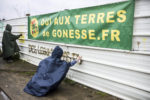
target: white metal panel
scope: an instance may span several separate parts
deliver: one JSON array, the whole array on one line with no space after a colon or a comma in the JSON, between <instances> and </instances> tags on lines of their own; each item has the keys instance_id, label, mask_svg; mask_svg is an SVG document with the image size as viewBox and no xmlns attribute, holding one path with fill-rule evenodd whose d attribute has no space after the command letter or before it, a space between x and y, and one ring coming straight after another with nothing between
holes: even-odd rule
<instances>
[{"instance_id":1,"label":"white metal panel","mask_svg":"<svg viewBox=\"0 0 150 100\"><path fill-rule=\"evenodd\" d=\"M83 47L79 49L75 44L74 47L69 48L69 44L67 47L68 47L67 49L63 47L64 50L66 51L80 53L85 57L84 59L91 62L100 63L109 65L113 66L117 66L121 68L128 68L132 70L135 68L136 70L141 71L146 73L150 73L149 66L150 58L149 60L149 55L145 56L147 55L136 54L132 52L125 52L127 53L121 52L111 51L103 50L97 49L99 50L90 49ZM43 46L48 48L52 48L56 45L55 44L46 42L44 42L28 40L24 44L26 48L23 49L27 50L24 52L28 52L28 44L32 44L38 46L38 45L40 46L44 45ZM31 55L34 55L35 57L39 57L39 55L33 54ZM62 43L62 46L65 46L65 44L63 45ZM21 45L23 44L18 43ZM97 55L99 56L94 56Z\"/></svg>"},{"instance_id":2,"label":"white metal panel","mask_svg":"<svg viewBox=\"0 0 150 100\"><path fill-rule=\"evenodd\" d=\"M150 3L150 0L134 0L136 1L135 4L135 17L150 17L150 5L149 7Z\"/></svg>"},{"instance_id":3,"label":"white metal panel","mask_svg":"<svg viewBox=\"0 0 150 100\"><path fill-rule=\"evenodd\" d=\"M12 27L12 31L13 33L18 32L25 33L26 32L27 34L27 25L17 25L19 26L14 26Z\"/></svg>"},{"instance_id":4,"label":"white metal panel","mask_svg":"<svg viewBox=\"0 0 150 100\"><path fill-rule=\"evenodd\" d=\"M72 79L78 82L94 88L111 94L117 96L126 100L149 100L150 98L149 92L138 90L140 89L133 88L129 86L121 84L116 83L112 81L107 80L103 78L93 76L87 73L86 75L86 73L82 73L74 70L70 70L71 76L70 74L71 78Z\"/></svg>"},{"instance_id":5,"label":"white metal panel","mask_svg":"<svg viewBox=\"0 0 150 100\"><path fill-rule=\"evenodd\" d=\"M16 25L27 25L27 17L23 17L25 18L20 18L7 20L4 21L4 26L6 26L6 24L9 24L13 26Z\"/></svg>"},{"instance_id":6,"label":"white metal panel","mask_svg":"<svg viewBox=\"0 0 150 100\"><path fill-rule=\"evenodd\" d=\"M12 27L12 31L10 32L15 33L27 33L27 25L13 25ZM0 34L3 33L3 31L0 31ZM4 28L5 30L5 27ZM0 36L1 36L2 35L0 35Z\"/></svg>"},{"instance_id":7,"label":"white metal panel","mask_svg":"<svg viewBox=\"0 0 150 100\"><path fill-rule=\"evenodd\" d=\"M133 44L132 48L134 49L132 50L139 51L149 51L150 53L150 36L137 36L133 37L133 43L131 44Z\"/></svg>"},{"instance_id":8,"label":"white metal panel","mask_svg":"<svg viewBox=\"0 0 150 100\"><path fill-rule=\"evenodd\" d=\"M133 35L136 36L150 36L150 17L146 18L136 18L134 21L134 31Z\"/></svg>"},{"instance_id":9,"label":"white metal panel","mask_svg":"<svg viewBox=\"0 0 150 100\"><path fill-rule=\"evenodd\" d=\"M73 68L74 69L85 72L90 73L91 75L104 77L111 80L113 76L113 80L114 80L121 83L127 84L131 86L145 90L150 91L150 87L148 87L150 84L148 83L146 83L150 81L149 75L150 73L149 63L150 61L150 56L138 54L132 54L115 52L94 50L90 50L86 49L78 48L71 47L65 48L62 46L65 51L73 52L78 53L83 56L84 63L81 67ZM25 48L22 48L21 52L31 56L36 57L36 59L39 59L37 62L36 65L38 65L39 61L46 57L39 54L35 54L28 52L28 48L27 47L23 47ZM51 48L54 48L55 45L47 44L46 46L45 44L43 45L39 43L31 43L34 45L40 45ZM137 80L134 76L138 77L138 79ZM98 55L100 56L95 56ZM117 60L119 59L120 61ZM131 63L134 62L133 64ZM50 46L47 46L48 45ZM114 59L115 58L117 59ZM144 73L146 74L143 74ZM132 76L134 77L131 77Z\"/></svg>"},{"instance_id":10,"label":"white metal panel","mask_svg":"<svg viewBox=\"0 0 150 100\"><path fill-rule=\"evenodd\" d=\"M109 70L107 69L108 67L112 69L114 68L110 66L104 66L102 69L102 66L98 64L97 65L99 66L93 66L97 63L91 64L89 64L89 62L84 61L82 65L80 66L76 65L75 67L72 67L67 76L69 78L75 81L80 83L102 91L119 97L128 100L149 100L150 98L149 92L148 92L142 88L148 89L146 88L149 87L149 74L145 75L144 73L137 73L133 71L131 71L131 73L127 70L128 71L123 70L122 72L119 68L114 69L116 70ZM28 55L23 55L24 57L22 58L27 58L28 62L32 63L37 65L38 63L35 61L40 61L40 59L36 58L34 58L30 55L26 54ZM93 70L98 71L96 72L92 72ZM119 75L115 75L114 77L114 74L118 74ZM117 80L116 76L119 78ZM108 73L105 73L106 71ZM103 72L104 70L105 72Z\"/></svg>"},{"instance_id":11,"label":"white metal panel","mask_svg":"<svg viewBox=\"0 0 150 100\"><path fill-rule=\"evenodd\" d=\"M149 75L150 72L148 72L150 70L148 65L144 65L146 63L149 64L150 61L149 61L150 56L149 55L135 54L131 52L131 53L120 53L120 52L103 51L103 50L89 50L89 49L84 49L84 48L75 48L75 47L62 48L71 52L75 52L78 53L84 57L83 59L84 61L82 65L74 67L71 70L79 72L80 74L86 74L91 76L96 77L92 79L94 79L98 77L100 80L101 78L108 81L113 82L116 84L124 85L133 89L131 89L132 91L129 92L133 94L132 92L135 92L133 97L132 98L134 97L134 99L138 97L138 98L143 98L143 93L142 96L138 97L139 96L138 93L135 92L135 89L137 91L137 88L139 92L141 93L141 92L150 91L149 89L149 85L150 78L149 78L150 75ZM38 65L39 61L47 56L41 56L30 53L24 54L29 57L26 58L30 59L30 62L34 63L35 64ZM55 45L49 44L49 43L45 43L45 44L39 42L32 42L31 40L29 43L34 44L34 45L41 45L46 47L52 47L53 48ZM117 61L120 63L120 66L115 66L116 65L110 64L108 62L114 62L114 64L117 63ZM125 63L129 63L128 65L130 66L128 68L125 65L124 68L122 67L123 62ZM125 93L129 93L128 91L122 89L121 91L125 91L125 93L122 94L119 92L119 95L125 95ZM147 66L147 69L145 69L145 72L143 72L144 66ZM86 82L81 82L82 84L86 84L86 82L89 84L89 82L86 81ZM78 78L75 78L75 80L82 81L79 79ZM114 62L114 58L118 58L116 59L117 60L116 62ZM116 88L116 90L119 90L120 89L120 87ZM134 66L132 66L132 62L136 62L133 64ZM140 68L141 70L137 70L140 69L138 67L140 66L142 68ZM36 57L34 59L31 56ZM124 60L128 60L126 62L124 62ZM87 76L86 77L88 80L89 78ZM106 92L107 90L102 90ZM110 93L111 89L109 91L108 93ZM138 95L138 96L134 97L135 95ZM27 51L23 51L23 52L27 52ZM142 66L140 64L144 64ZM131 96L128 94L129 97ZM26 48L26 50L29 50ZM99 55L99 56L96 56L96 55ZM104 63L104 62L107 62L107 63ZM72 79L71 77L68 77ZM94 83L92 83L92 86ZM94 85L94 87L97 85ZM119 62L118 59L120 60ZM107 55L108 57L106 57ZM97 59L99 59L98 61ZM122 59L123 61L121 61ZM82 75L81 75L80 78ZM73 76L76 77L76 76ZM107 86L108 84L106 85ZM113 92L116 93L116 92ZM149 97L146 97L149 98ZM145 95L145 93L144 94Z\"/></svg>"},{"instance_id":12,"label":"white metal panel","mask_svg":"<svg viewBox=\"0 0 150 100\"><path fill-rule=\"evenodd\" d=\"M67 77L78 82L91 87L105 92L127 100L149 100L150 98L150 82L149 84L150 78L150 36L149 34L150 30L149 26L150 26L149 7L149 0L137 0L136 2L135 17L133 39L133 47L132 47L134 51L119 50L94 47L83 46L73 45L61 43L48 42L38 41L27 39L27 18L23 18L6 21L4 22L5 24L9 23L13 25L14 30L13 34L23 33L25 36L25 41L22 43L19 42L21 41L17 41L20 47L21 51L21 59L26 60L26 61L36 65L43 59L48 56L44 56L40 54L36 54L29 52L28 44L29 45L30 44L38 46L42 46L48 48L53 48L57 45L60 45L63 49L64 51L68 51L71 53L76 53L82 56L83 58L83 62L81 66L77 65L71 68L68 74L67 73ZM117 0L97 0L103 4L104 4L112 2L120 2ZM2 35L2 30L0 33L0 41L1 43ZM25 26L21 29L19 28L23 26Z\"/></svg>"},{"instance_id":13,"label":"white metal panel","mask_svg":"<svg viewBox=\"0 0 150 100\"><path fill-rule=\"evenodd\" d=\"M140 89L144 91L148 91L150 90L148 81L150 81L149 75L148 74L144 74L140 72L137 72L133 71L120 68L120 69L115 67L101 64L94 63L86 61L84 61L84 64L82 66L76 67L71 68L77 71L87 73L91 75L95 76L111 81L118 83L127 85L131 87ZM135 76L137 77L139 78L135 78Z\"/></svg>"}]
</instances>

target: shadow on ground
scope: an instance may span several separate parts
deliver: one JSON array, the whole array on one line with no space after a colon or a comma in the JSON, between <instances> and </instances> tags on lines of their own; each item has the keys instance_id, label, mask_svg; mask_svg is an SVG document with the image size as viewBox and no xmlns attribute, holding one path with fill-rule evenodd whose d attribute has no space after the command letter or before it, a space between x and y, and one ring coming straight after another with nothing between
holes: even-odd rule
<instances>
[{"instance_id":1,"label":"shadow on ground","mask_svg":"<svg viewBox=\"0 0 150 100\"><path fill-rule=\"evenodd\" d=\"M68 79L65 79L61 84L57 90L52 93L50 93L47 95L43 97L36 97L23 92L23 89L32 76L35 72L37 67L33 65L28 63L21 60L19 60L11 64L7 63L0 57L0 88L2 88L12 100L119 100L119 99L113 96L107 94L84 86Z\"/></svg>"}]
</instances>

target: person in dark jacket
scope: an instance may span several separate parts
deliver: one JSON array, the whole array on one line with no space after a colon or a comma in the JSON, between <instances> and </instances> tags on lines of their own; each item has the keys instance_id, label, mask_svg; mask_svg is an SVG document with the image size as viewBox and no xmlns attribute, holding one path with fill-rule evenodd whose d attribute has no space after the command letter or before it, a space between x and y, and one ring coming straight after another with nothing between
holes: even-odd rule
<instances>
[{"instance_id":1,"label":"person in dark jacket","mask_svg":"<svg viewBox=\"0 0 150 100\"><path fill-rule=\"evenodd\" d=\"M9 62L13 62L13 58L12 57L16 54L14 53L18 53L20 50L16 42L16 38L17 40L21 35L22 37L22 34L18 35L14 35L11 33L12 27L11 25L7 24L5 30L3 34L2 43L3 58L4 59L8 61Z\"/></svg>"},{"instance_id":2,"label":"person in dark jacket","mask_svg":"<svg viewBox=\"0 0 150 100\"><path fill-rule=\"evenodd\" d=\"M47 93L52 91L56 89L59 85L61 82L65 77L70 67L71 66L72 66L78 62L80 61L81 57L78 57L78 59L68 63L66 61L62 60L61 59L61 58L63 54L63 50L58 46L57 45L52 53L52 55L45 59L40 62L36 73L34 75L30 81L29 81L24 89L24 93L25 92L32 95L37 96L43 96L47 94Z\"/></svg>"}]
</instances>

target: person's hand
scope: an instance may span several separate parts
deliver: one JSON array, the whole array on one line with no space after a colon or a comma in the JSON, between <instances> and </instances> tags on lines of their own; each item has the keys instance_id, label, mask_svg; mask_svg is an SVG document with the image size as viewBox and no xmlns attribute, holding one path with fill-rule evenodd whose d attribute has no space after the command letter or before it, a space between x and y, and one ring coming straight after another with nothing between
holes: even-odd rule
<instances>
[{"instance_id":1,"label":"person's hand","mask_svg":"<svg viewBox=\"0 0 150 100\"><path fill-rule=\"evenodd\" d=\"M77 57L77 61L80 65L81 63L81 61L82 57L80 56Z\"/></svg>"},{"instance_id":2,"label":"person's hand","mask_svg":"<svg viewBox=\"0 0 150 100\"><path fill-rule=\"evenodd\" d=\"M22 34L18 35L21 36L22 36Z\"/></svg>"}]
</instances>

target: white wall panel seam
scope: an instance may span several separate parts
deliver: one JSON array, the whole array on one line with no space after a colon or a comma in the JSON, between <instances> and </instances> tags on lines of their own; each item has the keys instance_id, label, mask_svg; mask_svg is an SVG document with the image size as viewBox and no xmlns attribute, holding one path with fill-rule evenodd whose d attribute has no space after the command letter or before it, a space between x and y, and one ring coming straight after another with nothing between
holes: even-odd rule
<instances>
[{"instance_id":1,"label":"white wall panel seam","mask_svg":"<svg viewBox=\"0 0 150 100\"><path fill-rule=\"evenodd\" d=\"M24 52L20 51L19 52L26 55L31 56L35 58L37 58L41 60L43 59L39 57L37 57L35 56ZM37 65L38 65L38 64L37 63Z\"/></svg>"},{"instance_id":2,"label":"white wall panel seam","mask_svg":"<svg viewBox=\"0 0 150 100\"><path fill-rule=\"evenodd\" d=\"M149 35L147 31L147 34L139 34L141 33L133 35L133 37L150 37L150 33ZM146 32L145 31L145 33L146 33Z\"/></svg>"},{"instance_id":3,"label":"white wall panel seam","mask_svg":"<svg viewBox=\"0 0 150 100\"><path fill-rule=\"evenodd\" d=\"M100 87L95 86L84 82L74 78L69 78L68 76L68 78L77 82L84 85L94 88L94 89L99 90L103 92L109 93L110 94L121 98L125 100L134 100L132 97L132 99L126 96L113 92L110 91L102 88Z\"/></svg>"},{"instance_id":4,"label":"white wall panel seam","mask_svg":"<svg viewBox=\"0 0 150 100\"><path fill-rule=\"evenodd\" d=\"M17 20L22 19L20 20L25 19L27 20L28 17L24 16L26 17L16 18L5 20L3 21L5 22L15 20Z\"/></svg>"},{"instance_id":5,"label":"white wall panel seam","mask_svg":"<svg viewBox=\"0 0 150 100\"><path fill-rule=\"evenodd\" d=\"M21 33L19 34L24 33L28 33L26 31L22 32L24 31L20 32L16 32L18 31L14 32L16 31L12 32L13 34L18 33L16 34Z\"/></svg>"},{"instance_id":6,"label":"white wall panel seam","mask_svg":"<svg viewBox=\"0 0 150 100\"><path fill-rule=\"evenodd\" d=\"M11 24L12 27L23 26L27 27L27 24ZM0 28L5 27L7 26L5 25L1 26L0 27ZM8 24L9 24L9 23L8 22Z\"/></svg>"},{"instance_id":7,"label":"white wall panel seam","mask_svg":"<svg viewBox=\"0 0 150 100\"><path fill-rule=\"evenodd\" d=\"M102 62L100 61L91 60L84 58L85 61L92 62L94 63L106 65L119 68L124 69L125 69L129 70L143 73L150 74L150 70L145 70L138 68L132 67L134 66L128 66L127 68L127 65L124 66L120 64L110 63L107 61L103 62L105 61Z\"/></svg>"},{"instance_id":8,"label":"white wall panel seam","mask_svg":"<svg viewBox=\"0 0 150 100\"><path fill-rule=\"evenodd\" d=\"M129 87L135 90L135 89L139 91L136 91L138 92L134 91L131 92L139 93L140 90L140 92L144 92L147 93L146 96L149 92L146 91L138 88L133 87L129 85L124 84L116 82L112 80L106 79L102 77L97 76L89 74L84 72L80 72L79 70L69 70L71 71L81 73L84 75L88 75L87 78L89 76L94 77L99 79L103 79L104 80L109 81L110 85L111 83L118 84L124 86ZM73 76L69 78L74 78L76 76ZM119 88L123 88L118 86L117 86ZM93 82L95 82L94 79ZM126 89L129 90L131 89ZM150 95L148 95L149 96L150 98ZM91 82L92 82L92 81L91 80ZM125 88L124 87L124 89L125 89Z\"/></svg>"},{"instance_id":9,"label":"white wall panel seam","mask_svg":"<svg viewBox=\"0 0 150 100\"><path fill-rule=\"evenodd\" d=\"M149 32L142 32L146 34L141 34L140 32L135 34L134 33L133 37L150 37L150 36ZM12 33L27 33L29 31L12 31ZM28 39L24 39L24 40L31 41L33 40ZM0 32L0 34L2 33L4 32ZM36 39L35 41L37 41ZM109 49L109 48L108 47L108 49Z\"/></svg>"},{"instance_id":10,"label":"white wall panel seam","mask_svg":"<svg viewBox=\"0 0 150 100\"><path fill-rule=\"evenodd\" d=\"M150 15L134 15L134 19L143 18L150 18Z\"/></svg>"},{"instance_id":11,"label":"white wall panel seam","mask_svg":"<svg viewBox=\"0 0 150 100\"><path fill-rule=\"evenodd\" d=\"M86 70L87 71L80 70L76 68L73 68L72 66L71 70L73 70L77 71L81 73L83 73L94 76L95 77L101 78L114 82L124 85L130 86L130 87L138 89L146 92L150 92L150 89L147 89L147 87L144 88L143 86L136 85L136 83L134 84L131 82L121 80L117 79L113 78L115 77L110 77L100 74L102 75L99 75L96 73L91 72Z\"/></svg>"},{"instance_id":12,"label":"white wall panel seam","mask_svg":"<svg viewBox=\"0 0 150 100\"><path fill-rule=\"evenodd\" d=\"M108 61L107 63L99 62L92 61L85 59L82 60L84 61L88 61L89 62L101 64L114 67L124 69L133 71L147 74L150 74L150 71L148 70L144 70L139 68L131 67L133 66L128 67L120 65L108 64ZM44 59L33 55L31 55L27 53L21 51L19 52L33 57L40 59L40 60Z\"/></svg>"},{"instance_id":13,"label":"white wall panel seam","mask_svg":"<svg viewBox=\"0 0 150 100\"><path fill-rule=\"evenodd\" d=\"M91 85L92 88L96 86ZM111 93L110 92L110 91L108 89L109 92L106 93L108 93L113 94ZM82 81L78 83L83 83L83 81ZM97 89L101 87L96 87L98 88L94 88ZM129 98L132 100L134 99ZM113 91L114 95L115 93ZM98 89L101 90L103 89ZM107 91L105 91L103 91L105 92ZM115 96L117 96L116 94ZM119 95L118 97L120 97ZM78 81L77 80L77 82L78 82ZM86 85L86 84L85 83L85 85ZM128 100L129 100L129 99L128 98Z\"/></svg>"},{"instance_id":14,"label":"white wall panel seam","mask_svg":"<svg viewBox=\"0 0 150 100\"><path fill-rule=\"evenodd\" d=\"M134 100L133 98L124 95L116 92L113 92L107 89L104 89L104 88L99 87L95 85L89 84L88 83L80 80L78 79L73 77L69 77L67 76L67 78L71 79L70 79L80 83L93 88L97 90L99 90L110 94L125 99L125 100ZM70 70L71 72L72 70ZM75 72L76 72L76 71ZM78 71L77 71L78 72ZM80 72L79 73L80 73ZM67 74L68 75L68 74Z\"/></svg>"},{"instance_id":15,"label":"white wall panel seam","mask_svg":"<svg viewBox=\"0 0 150 100\"><path fill-rule=\"evenodd\" d=\"M142 91L138 89L129 87L129 86L116 83L117 82L111 82L107 80L102 78L94 77L88 74L80 73L79 71L75 71L69 70L73 73L71 73L72 77L69 78L73 79L71 78L77 78L75 79L81 80L86 83L86 82L92 84L94 85L92 86L98 86L99 88L103 87L108 89L106 90L113 90L113 92L117 93L118 91L119 95L121 93L122 95L122 92L125 96L129 95L127 96L132 96L136 98L138 97L139 98L143 98L143 99L139 99L141 100L145 100L144 99L144 96L146 98L150 98L149 92ZM103 83L100 83L101 87L100 85L99 87L99 82L101 82ZM88 79L83 78L85 77ZM148 100L150 99L145 99ZM80 74L82 75L79 75Z\"/></svg>"},{"instance_id":16,"label":"white wall panel seam","mask_svg":"<svg viewBox=\"0 0 150 100\"><path fill-rule=\"evenodd\" d=\"M27 45L18 44L19 47L22 47L29 48Z\"/></svg>"},{"instance_id":17,"label":"white wall panel seam","mask_svg":"<svg viewBox=\"0 0 150 100\"><path fill-rule=\"evenodd\" d=\"M119 52L124 53L135 54L146 55L150 55L150 52L134 51L124 50L113 49L107 48L96 47L84 46L71 44L59 43L54 42L42 41L37 40L25 39L27 41L37 42L42 43L55 45L59 45L69 47L73 47L86 49L99 50L106 51Z\"/></svg>"}]
</instances>

